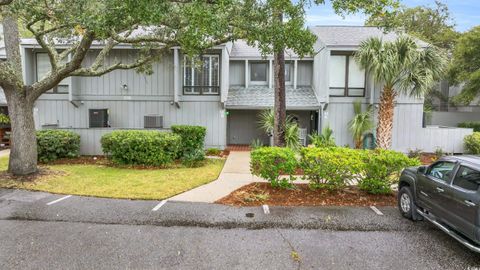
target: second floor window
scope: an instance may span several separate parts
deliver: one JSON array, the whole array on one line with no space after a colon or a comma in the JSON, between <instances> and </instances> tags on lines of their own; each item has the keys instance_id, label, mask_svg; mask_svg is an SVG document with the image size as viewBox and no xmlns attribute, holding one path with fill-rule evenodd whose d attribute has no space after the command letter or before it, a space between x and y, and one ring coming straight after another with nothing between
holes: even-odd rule
<instances>
[{"instance_id":1,"label":"second floor window","mask_svg":"<svg viewBox=\"0 0 480 270\"><path fill-rule=\"evenodd\" d=\"M352 53L346 54L337 54L333 53L330 57L329 74L330 72L329 80L330 96L365 97L365 72L356 62L353 57Z\"/></svg>"},{"instance_id":2,"label":"second floor window","mask_svg":"<svg viewBox=\"0 0 480 270\"><path fill-rule=\"evenodd\" d=\"M42 79L51 71L51 67L50 60L47 53L36 53L35 55L36 69L36 81L38 81ZM66 94L69 90L68 91L69 86L68 79L64 79L56 86L52 89L46 92L47 93Z\"/></svg>"},{"instance_id":3,"label":"second floor window","mask_svg":"<svg viewBox=\"0 0 480 270\"><path fill-rule=\"evenodd\" d=\"M219 55L202 55L202 56L194 58L185 57L184 62L184 70L183 93L186 95L218 95L220 86L219 81Z\"/></svg>"}]
</instances>

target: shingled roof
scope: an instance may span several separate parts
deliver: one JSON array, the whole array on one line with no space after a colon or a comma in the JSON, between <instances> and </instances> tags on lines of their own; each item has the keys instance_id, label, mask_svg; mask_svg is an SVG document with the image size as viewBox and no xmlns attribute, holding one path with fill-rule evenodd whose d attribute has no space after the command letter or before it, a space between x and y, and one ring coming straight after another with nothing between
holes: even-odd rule
<instances>
[{"instance_id":1,"label":"shingled roof","mask_svg":"<svg viewBox=\"0 0 480 270\"><path fill-rule=\"evenodd\" d=\"M226 107L232 109L264 109L273 107L274 103L274 90L266 86L252 86L247 88L241 87L232 87L229 89L228 96L226 103ZM312 88L310 87L298 87L295 89L290 86L286 86L286 103L287 109L316 109L320 106Z\"/></svg>"},{"instance_id":2,"label":"shingled roof","mask_svg":"<svg viewBox=\"0 0 480 270\"><path fill-rule=\"evenodd\" d=\"M359 46L361 42L371 37L377 37L381 38L385 41L394 41L402 34L394 32L383 33L385 32L378 27L368 26L316 26L309 29L318 37L318 40L327 46ZM418 39L415 39L418 45L422 47L428 46L428 43L425 42Z\"/></svg>"}]
</instances>

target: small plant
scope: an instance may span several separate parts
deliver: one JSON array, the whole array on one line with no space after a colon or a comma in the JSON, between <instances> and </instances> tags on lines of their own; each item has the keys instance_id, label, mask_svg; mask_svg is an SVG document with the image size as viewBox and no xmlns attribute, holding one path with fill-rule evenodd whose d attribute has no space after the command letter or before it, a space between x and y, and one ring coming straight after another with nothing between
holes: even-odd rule
<instances>
[{"instance_id":1,"label":"small plant","mask_svg":"<svg viewBox=\"0 0 480 270\"><path fill-rule=\"evenodd\" d=\"M187 153L185 153L181 160L183 165L191 168L198 167L202 166L205 159L205 152L201 149L195 149L197 150L190 151Z\"/></svg>"},{"instance_id":2,"label":"small plant","mask_svg":"<svg viewBox=\"0 0 480 270\"><path fill-rule=\"evenodd\" d=\"M333 136L333 131L329 126L325 126L322 130L321 134L313 134L309 135L309 138L312 144L316 147L334 147L336 146L334 137Z\"/></svg>"},{"instance_id":3,"label":"small plant","mask_svg":"<svg viewBox=\"0 0 480 270\"><path fill-rule=\"evenodd\" d=\"M218 156L220 155L222 151L220 149L216 148L209 148L205 151L206 155L211 156Z\"/></svg>"},{"instance_id":4,"label":"small plant","mask_svg":"<svg viewBox=\"0 0 480 270\"><path fill-rule=\"evenodd\" d=\"M10 120L9 116L5 115L7 114L0 113L0 124L10 124Z\"/></svg>"},{"instance_id":5,"label":"small plant","mask_svg":"<svg viewBox=\"0 0 480 270\"><path fill-rule=\"evenodd\" d=\"M297 166L297 162L294 151L288 148L274 147L264 147L253 150L251 153L251 163L250 165L252 174L263 178L269 181L272 187L286 188L290 188L293 186L291 182L294 180L293 174L295 173ZM282 177L282 175L286 175L286 177Z\"/></svg>"},{"instance_id":6,"label":"small plant","mask_svg":"<svg viewBox=\"0 0 480 270\"><path fill-rule=\"evenodd\" d=\"M474 132L473 134L465 136L464 141L464 146L466 151L470 154L479 155L480 153L480 132Z\"/></svg>"},{"instance_id":7,"label":"small plant","mask_svg":"<svg viewBox=\"0 0 480 270\"><path fill-rule=\"evenodd\" d=\"M246 202L264 202L268 200L269 198L269 194L267 193L262 192L260 193L246 193L243 199Z\"/></svg>"},{"instance_id":8,"label":"small plant","mask_svg":"<svg viewBox=\"0 0 480 270\"><path fill-rule=\"evenodd\" d=\"M293 120L291 116L287 115L286 121L284 129L285 131L285 140L286 146L294 150L298 150L301 147L299 135L299 128L297 124ZM268 135L272 135L274 128L274 113L273 109L269 109L261 112L258 123L260 129L264 130Z\"/></svg>"},{"instance_id":9,"label":"small plant","mask_svg":"<svg viewBox=\"0 0 480 270\"><path fill-rule=\"evenodd\" d=\"M256 139L252 140L252 141L250 145L251 149L254 150L264 146L262 141L259 139Z\"/></svg>"},{"instance_id":10,"label":"small plant","mask_svg":"<svg viewBox=\"0 0 480 270\"><path fill-rule=\"evenodd\" d=\"M417 149L409 149L407 155L410 158L420 158L422 151L422 149L421 149L415 148Z\"/></svg>"},{"instance_id":11,"label":"small plant","mask_svg":"<svg viewBox=\"0 0 480 270\"><path fill-rule=\"evenodd\" d=\"M362 105L361 101L355 101L353 104L355 114L352 120L348 124L348 128L351 133L353 137L355 149L362 149L363 138L364 134L372 129L374 125L373 124L372 116L373 108L370 104L365 111L362 111Z\"/></svg>"},{"instance_id":12,"label":"small plant","mask_svg":"<svg viewBox=\"0 0 480 270\"><path fill-rule=\"evenodd\" d=\"M441 147L437 147L435 150L435 155L436 159L438 159L444 156L445 154L446 156L446 154L442 148Z\"/></svg>"}]
</instances>

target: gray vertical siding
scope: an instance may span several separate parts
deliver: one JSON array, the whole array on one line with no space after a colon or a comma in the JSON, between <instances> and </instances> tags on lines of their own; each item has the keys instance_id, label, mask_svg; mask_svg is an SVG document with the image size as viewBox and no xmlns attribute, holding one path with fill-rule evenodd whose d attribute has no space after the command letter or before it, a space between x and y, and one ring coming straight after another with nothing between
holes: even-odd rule
<instances>
[{"instance_id":1,"label":"gray vertical siding","mask_svg":"<svg viewBox=\"0 0 480 270\"><path fill-rule=\"evenodd\" d=\"M310 86L312 85L313 71L313 61L298 61L297 68L298 68L297 75L297 85L300 86Z\"/></svg>"},{"instance_id":2,"label":"gray vertical siding","mask_svg":"<svg viewBox=\"0 0 480 270\"><path fill-rule=\"evenodd\" d=\"M69 102L61 100L39 100L36 105L38 109L39 113L38 119L41 125L50 124L58 124L59 128L82 130L82 140L86 140L99 139L97 135L102 133L95 129L88 129L88 109L99 108L109 108L111 127L119 129L125 128L132 129L139 129L143 128L143 115L156 114L164 116L164 127L168 128L173 125L178 124L199 125L207 128L207 133L205 141L206 147L214 147L223 148L226 143L226 121L220 102L183 102L180 109L170 105L170 102L152 101L86 101L79 108L75 108ZM91 149L81 154L98 154L99 149L97 146L93 152ZM93 133L87 136L88 131Z\"/></svg>"},{"instance_id":3,"label":"gray vertical siding","mask_svg":"<svg viewBox=\"0 0 480 270\"><path fill-rule=\"evenodd\" d=\"M238 86L242 85L242 87L245 83L245 61L236 61L232 60L231 62L230 60L229 82L230 86Z\"/></svg>"}]
</instances>

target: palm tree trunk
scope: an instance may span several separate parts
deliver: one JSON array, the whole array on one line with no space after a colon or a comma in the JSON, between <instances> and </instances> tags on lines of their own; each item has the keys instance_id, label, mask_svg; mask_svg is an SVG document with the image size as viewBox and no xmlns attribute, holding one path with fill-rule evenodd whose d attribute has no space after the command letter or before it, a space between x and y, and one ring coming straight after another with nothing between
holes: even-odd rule
<instances>
[{"instance_id":1,"label":"palm tree trunk","mask_svg":"<svg viewBox=\"0 0 480 270\"><path fill-rule=\"evenodd\" d=\"M392 135L394 115L394 110L396 94L393 87L389 87L385 86L381 94L379 107L378 118L376 145L378 148L385 149L390 149L392 142Z\"/></svg>"}]
</instances>

